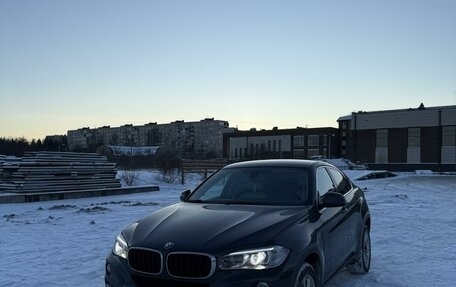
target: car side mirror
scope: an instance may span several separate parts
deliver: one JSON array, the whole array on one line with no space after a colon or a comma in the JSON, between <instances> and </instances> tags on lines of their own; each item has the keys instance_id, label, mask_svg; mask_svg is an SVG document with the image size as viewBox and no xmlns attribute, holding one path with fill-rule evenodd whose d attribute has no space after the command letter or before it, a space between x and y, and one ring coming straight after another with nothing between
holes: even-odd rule
<instances>
[{"instance_id":1,"label":"car side mirror","mask_svg":"<svg viewBox=\"0 0 456 287\"><path fill-rule=\"evenodd\" d=\"M187 198L188 198L191 193L191 191L190 190L186 190L182 192L180 196L180 201L185 202Z\"/></svg>"},{"instance_id":2,"label":"car side mirror","mask_svg":"<svg viewBox=\"0 0 456 287\"><path fill-rule=\"evenodd\" d=\"M347 202L345 198L342 194L336 192L332 192L330 191L323 195L321 199L321 203L319 205L320 208L331 207L341 207L346 206Z\"/></svg>"}]
</instances>

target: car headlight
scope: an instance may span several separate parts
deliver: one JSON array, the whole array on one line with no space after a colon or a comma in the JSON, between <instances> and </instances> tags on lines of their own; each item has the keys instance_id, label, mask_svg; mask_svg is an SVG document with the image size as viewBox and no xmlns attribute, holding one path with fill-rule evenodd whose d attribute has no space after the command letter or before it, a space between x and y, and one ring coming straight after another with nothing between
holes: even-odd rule
<instances>
[{"instance_id":1,"label":"car headlight","mask_svg":"<svg viewBox=\"0 0 456 287\"><path fill-rule=\"evenodd\" d=\"M116 239L113 249L113 253L118 256L122 258L127 259L128 257L128 245L123 235L121 234L119 234Z\"/></svg>"},{"instance_id":2,"label":"car headlight","mask_svg":"<svg viewBox=\"0 0 456 287\"><path fill-rule=\"evenodd\" d=\"M279 246L271 246L273 247L262 248L242 251L231 253L227 255L223 256L218 259L218 267L223 270L240 269L256 269L258 270L272 268L276 267L282 264L288 256L289 250L283 247Z\"/></svg>"}]
</instances>

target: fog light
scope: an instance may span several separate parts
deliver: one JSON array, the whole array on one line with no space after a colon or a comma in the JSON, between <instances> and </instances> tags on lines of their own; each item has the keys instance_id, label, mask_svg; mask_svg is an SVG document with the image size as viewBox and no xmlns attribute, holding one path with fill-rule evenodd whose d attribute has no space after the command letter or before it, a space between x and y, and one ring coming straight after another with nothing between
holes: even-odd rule
<instances>
[{"instance_id":1,"label":"fog light","mask_svg":"<svg viewBox=\"0 0 456 287\"><path fill-rule=\"evenodd\" d=\"M267 283L263 282L259 282L257 285L257 287L269 287L269 285Z\"/></svg>"}]
</instances>

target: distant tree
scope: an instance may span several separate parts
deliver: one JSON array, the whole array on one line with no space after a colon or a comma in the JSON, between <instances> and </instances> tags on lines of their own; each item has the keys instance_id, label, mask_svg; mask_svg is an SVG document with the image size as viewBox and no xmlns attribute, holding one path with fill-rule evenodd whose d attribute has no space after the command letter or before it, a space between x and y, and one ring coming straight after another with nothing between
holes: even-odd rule
<instances>
[{"instance_id":1,"label":"distant tree","mask_svg":"<svg viewBox=\"0 0 456 287\"><path fill-rule=\"evenodd\" d=\"M182 167L182 162L176 151L172 149L166 148L161 148L157 151L156 158L156 162L157 168L161 176L163 181L170 183L174 182L178 177L179 173L178 170Z\"/></svg>"},{"instance_id":2,"label":"distant tree","mask_svg":"<svg viewBox=\"0 0 456 287\"><path fill-rule=\"evenodd\" d=\"M47 136L43 141L39 140L38 139L37 144L39 147L40 145L39 150L50 151L67 151L68 146L68 142L66 134L61 136Z\"/></svg>"},{"instance_id":3,"label":"distant tree","mask_svg":"<svg viewBox=\"0 0 456 287\"><path fill-rule=\"evenodd\" d=\"M38 147L37 141L34 139L33 138L30 144L30 151L37 151L39 150Z\"/></svg>"},{"instance_id":4,"label":"distant tree","mask_svg":"<svg viewBox=\"0 0 456 287\"><path fill-rule=\"evenodd\" d=\"M29 143L24 137L18 138L7 138L3 137L1 138L0 139L0 154L16 156L23 156L25 151L32 151L37 150L37 141L32 139L32 143Z\"/></svg>"},{"instance_id":5,"label":"distant tree","mask_svg":"<svg viewBox=\"0 0 456 287\"><path fill-rule=\"evenodd\" d=\"M23 156L25 152L36 151L65 151L67 147L67 136L62 136L60 140L52 140L46 139L43 141L40 139L33 139L29 142L28 140L23 137L17 138L10 138L0 137L0 154L7 155L19 156L19 157Z\"/></svg>"},{"instance_id":6,"label":"distant tree","mask_svg":"<svg viewBox=\"0 0 456 287\"><path fill-rule=\"evenodd\" d=\"M57 151L59 143L49 138L45 138L45 139L42 145L44 150L51 151Z\"/></svg>"}]
</instances>

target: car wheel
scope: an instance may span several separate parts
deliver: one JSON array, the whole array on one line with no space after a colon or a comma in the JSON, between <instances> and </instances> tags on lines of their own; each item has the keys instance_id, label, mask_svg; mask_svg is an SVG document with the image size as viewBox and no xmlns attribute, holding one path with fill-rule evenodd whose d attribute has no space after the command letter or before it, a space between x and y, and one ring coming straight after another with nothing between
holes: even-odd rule
<instances>
[{"instance_id":1,"label":"car wheel","mask_svg":"<svg viewBox=\"0 0 456 287\"><path fill-rule=\"evenodd\" d=\"M348 271L355 274L364 274L368 272L370 268L371 258L371 244L369 228L365 226L363 234L361 250L359 254L358 258L354 263L347 266Z\"/></svg>"},{"instance_id":2,"label":"car wheel","mask_svg":"<svg viewBox=\"0 0 456 287\"><path fill-rule=\"evenodd\" d=\"M304 264L299 271L294 287L318 287L320 286L318 278L314 269L311 264L305 263Z\"/></svg>"}]
</instances>

